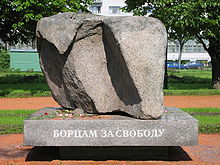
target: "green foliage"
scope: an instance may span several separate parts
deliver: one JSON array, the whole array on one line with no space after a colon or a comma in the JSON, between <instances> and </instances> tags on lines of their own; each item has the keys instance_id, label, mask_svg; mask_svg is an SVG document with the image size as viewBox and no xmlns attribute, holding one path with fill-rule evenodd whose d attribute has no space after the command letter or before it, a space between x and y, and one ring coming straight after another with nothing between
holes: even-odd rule
<instances>
[{"instance_id":1,"label":"green foliage","mask_svg":"<svg viewBox=\"0 0 220 165\"><path fill-rule=\"evenodd\" d=\"M18 74L14 74L6 73L8 74L3 73L2 75L0 72L0 84L15 84L32 83L45 83L46 81L43 75L39 73L34 73L30 72L30 75L27 71L26 74L22 73Z\"/></svg>"},{"instance_id":2,"label":"green foliage","mask_svg":"<svg viewBox=\"0 0 220 165\"><path fill-rule=\"evenodd\" d=\"M220 2L216 2L216 0L190 0L186 1L166 0L159 0L155 1L147 0L135 0L137 1L129 0L124 1L128 5L124 9L128 11L133 11L135 15L144 15L148 13L152 12L152 16L158 18L169 28L176 29L176 30L181 29L183 34L188 33L193 36L197 35L201 35L205 38L214 37L219 38L220 30L219 32L220 19L219 15L220 11Z\"/></svg>"},{"instance_id":3,"label":"green foliage","mask_svg":"<svg viewBox=\"0 0 220 165\"><path fill-rule=\"evenodd\" d=\"M18 72L11 71L4 73L0 73L0 86L1 84L0 93L0 97L34 97L51 96L51 93L49 88L42 73L34 72Z\"/></svg>"},{"instance_id":4,"label":"green foliage","mask_svg":"<svg viewBox=\"0 0 220 165\"><path fill-rule=\"evenodd\" d=\"M4 50L1 50L0 48L0 70L5 70L9 69L10 65L10 56L8 52Z\"/></svg>"},{"instance_id":5,"label":"green foliage","mask_svg":"<svg viewBox=\"0 0 220 165\"><path fill-rule=\"evenodd\" d=\"M209 83L210 85L211 81L211 80L207 78L197 78L194 76L184 76L180 78L178 77L176 78L175 76L174 78L170 77L168 80L169 83L176 83L180 84L178 83L194 84L198 83L203 84Z\"/></svg>"},{"instance_id":6,"label":"green foliage","mask_svg":"<svg viewBox=\"0 0 220 165\"><path fill-rule=\"evenodd\" d=\"M0 13L1 11L0 18L1 21L0 26L0 30L1 38L3 42L7 42L11 44L15 44L21 42L27 43L34 39L35 30L37 21L43 17L51 16L60 12L79 12L77 11L88 12L88 5L92 3L92 0L52 0L54 1L46 0L0 0Z\"/></svg>"},{"instance_id":7,"label":"green foliage","mask_svg":"<svg viewBox=\"0 0 220 165\"><path fill-rule=\"evenodd\" d=\"M45 83L24 83L22 84L1 84L0 93L0 97L38 97L47 96L51 96L51 93L49 88L47 84Z\"/></svg>"},{"instance_id":8,"label":"green foliage","mask_svg":"<svg viewBox=\"0 0 220 165\"><path fill-rule=\"evenodd\" d=\"M183 82L185 81L186 83L178 82L178 79L177 82L171 83L169 83L169 89L172 90L189 90L187 91L193 90L197 90L197 92L200 92L200 90L203 90L216 91L209 88L211 87L210 83L196 83L194 82L198 79L194 80L190 79L190 81L186 80L183 79ZM189 83L190 82L192 83Z\"/></svg>"}]
</instances>

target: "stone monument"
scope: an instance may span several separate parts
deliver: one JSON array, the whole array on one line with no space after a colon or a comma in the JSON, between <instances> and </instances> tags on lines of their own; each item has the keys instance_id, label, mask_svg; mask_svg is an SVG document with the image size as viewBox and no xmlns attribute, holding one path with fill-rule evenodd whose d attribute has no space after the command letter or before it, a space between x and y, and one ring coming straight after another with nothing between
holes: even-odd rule
<instances>
[{"instance_id":1,"label":"stone monument","mask_svg":"<svg viewBox=\"0 0 220 165\"><path fill-rule=\"evenodd\" d=\"M167 41L167 34L164 25L158 20L153 18L137 16L113 17L100 16L90 14L62 13L49 17L43 18L38 22L36 32L38 49L41 67L52 93L53 97L62 108L45 108L29 117L24 124L24 129L25 145L38 146L98 146L102 147L107 146L166 146L197 145L198 122L189 115L176 108L163 108L163 92L164 64ZM58 120L44 119L43 115L53 113L58 110L64 110L73 111L76 115L79 111L85 115L96 115L99 117L87 119L82 117L72 117ZM121 111L125 115L119 115ZM61 147L61 154L64 153Z\"/></svg>"},{"instance_id":2,"label":"stone monument","mask_svg":"<svg viewBox=\"0 0 220 165\"><path fill-rule=\"evenodd\" d=\"M70 109L80 108L89 113L103 113L117 111L123 111L137 118L146 119L157 119L162 115L163 111L162 107L163 101L163 81L165 53L167 41L166 29L160 21L154 18L138 17L107 17L88 14L64 13L49 17L43 18L38 22L37 31L38 49L40 56L41 67L47 80L49 86L52 92L53 97L62 107Z\"/></svg>"}]
</instances>

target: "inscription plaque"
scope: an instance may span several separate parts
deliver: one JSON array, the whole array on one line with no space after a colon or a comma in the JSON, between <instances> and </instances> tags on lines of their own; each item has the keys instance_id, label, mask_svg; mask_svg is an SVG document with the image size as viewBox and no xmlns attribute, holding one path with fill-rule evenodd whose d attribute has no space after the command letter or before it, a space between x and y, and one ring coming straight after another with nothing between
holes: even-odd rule
<instances>
[{"instance_id":1,"label":"inscription plaque","mask_svg":"<svg viewBox=\"0 0 220 165\"><path fill-rule=\"evenodd\" d=\"M28 119L24 121L24 144L27 146L174 146L197 145L198 135L198 121L183 111L176 108L165 108L166 111L160 119L154 120L141 120L126 116L113 115L109 115L108 119L105 117L98 119L93 119L87 120L77 118L73 119L53 120L48 119L36 120ZM45 108L31 116L42 114L51 111L57 110L53 108Z\"/></svg>"}]
</instances>

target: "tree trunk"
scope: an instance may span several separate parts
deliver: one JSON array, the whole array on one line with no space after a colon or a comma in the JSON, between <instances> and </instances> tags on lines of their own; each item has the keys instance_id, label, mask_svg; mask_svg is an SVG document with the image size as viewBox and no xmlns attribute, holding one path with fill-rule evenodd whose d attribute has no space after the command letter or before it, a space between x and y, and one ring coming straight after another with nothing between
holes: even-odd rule
<instances>
[{"instance_id":1,"label":"tree trunk","mask_svg":"<svg viewBox=\"0 0 220 165\"><path fill-rule=\"evenodd\" d=\"M167 51L168 47L167 45L166 49L166 53L165 66L164 79L164 83L163 86L164 84L163 88L165 89L168 89L168 77L167 64L167 57L168 49Z\"/></svg>"},{"instance_id":2,"label":"tree trunk","mask_svg":"<svg viewBox=\"0 0 220 165\"><path fill-rule=\"evenodd\" d=\"M5 45L4 49L7 50L8 50L8 45L6 41L5 44Z\"/></svg>"},{"instance_id":3,"label":"tree trunk","mask_svg":"<svg viewBox=\"0 0 220 165\"><path fill-rule=\"evenodd\" d=\"M180 46L179 50L178 63L178 68L181 69L181 61L182 53L183 45L185 44L181 43L180 43L179 47Z\"/></svg>"},{"instance_id":4,"label":"tree trunk","mask_svg":"<svg viewBox=\"0 0 220 165\"><path fill-rule=\"evenodd\" d=\"M212 88L215 89L220 89L220 40L218 40L214 38L210 39L209 40L209 45L208 52L211 58L212 68Z\"/></svg>"}]
</instances>

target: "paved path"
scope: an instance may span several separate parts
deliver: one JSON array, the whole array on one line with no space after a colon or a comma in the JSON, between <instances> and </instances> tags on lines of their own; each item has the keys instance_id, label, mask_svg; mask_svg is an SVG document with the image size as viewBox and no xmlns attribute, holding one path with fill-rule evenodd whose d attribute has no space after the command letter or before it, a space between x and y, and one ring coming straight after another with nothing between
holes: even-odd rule
<instances>
[{"instance_id":1,"label":"paved path","mask_svg":"<svg viewBox=\"0 0 220 165\"><path fill-rule=\"evenodd\" d=\"M220 95L215 95L213 96L165 96L164 99L164 106L173 107L183 108L190 107L220 107ZM0 109L10 110L17 109L39 109L45 107L58 107L59 105L54 101L52 97L33 97L31 98L0 98Z\"/></svg>"}]
</instances>

